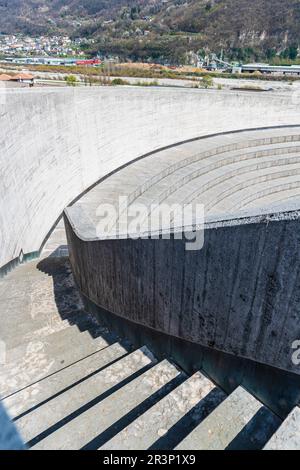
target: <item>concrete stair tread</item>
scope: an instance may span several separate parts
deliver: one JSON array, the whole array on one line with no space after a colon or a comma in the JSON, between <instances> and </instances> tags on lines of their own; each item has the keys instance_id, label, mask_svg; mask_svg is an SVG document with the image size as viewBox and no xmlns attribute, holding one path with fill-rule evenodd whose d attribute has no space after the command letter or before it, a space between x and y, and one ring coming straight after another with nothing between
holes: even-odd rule
<instances>
[{"instance_id":1,"label":"concrete stair tread","mask_svg":"<svg viewBox=\"0 0 300 470\"><path fill-rule=\"evenodd\" d=\"M127 354L127 350L118 343L115 343L65 368L14 394L2 401L9 412L10 416L14 418L29 411L75 384L81 380L107 366Z\"/></svg>"},{"instance_id":2,"label":"concrete stair tread","mask_svg":"<svg viewBox=\"0 0 300 470\"><path fill-rule=\"evenodd\" d=\"M90 333L95 332L95 337L97 334L97 325L93 324L89 332L86 328L82 331L75 325L68 326L60 330L42 338L40 342L44 343L51 352L60 352L71 345L74 346L79 343L84 343L92 337ZM7 349L6 360L7 363L20 359L24 356L24 352L32 345L33 341L27 341L29 342L24 342L15 347ZM101 330L99 326L99 334Z\"/></svg>"},{"instance_id":3,"label":"concrete stair tread","mask_svg":"<svg viewBox=\"0 0 300 470\"><path fill-rule=\"evenodd\" d=\"M269 410L245 390L241 387L239 387L223 402L201 423L176 447L176 450L217 450L232 449L236 450L243 449L261 449L278 427L281 421Z\"/></svg>"},{"instance_id":4,"label":"concrete stair tread","mask_svg":"<svg viewBox=\"0 0 300 470\"><path fill-rule=\"evenodd\" d=\"M282 424L279 428L274 434L264 448L264 450L300 450L300 411L299 407L295 407Z\"/></svg>"},{"instance_id":5,"label":"concrete stair tread","mask_svg":"<svg viewBox=\"0 0 300 470\"><path fill-rule=\"evenodd\" d=\"M151 448L160 449L169 449L174 447L174 443L178 442L178 436L183 433L187 433L187 429L193 424L201 421L226 397L225 393L220 390L208 379L199 372L192 376L130 424L100 448L103 450L142 450Z\"/></svg>"},{"instance_id":6,"label":"concrete stair tread","mask_svg":"<svg viewBox=\"0 0 300 470\"><path fill-rule=\"evenodd\" d=\"M183 184L188 184L194 178L193 175L197 170L205 172L219 168L223 171L228 164L235 165L239 164L244 165L249 161L256 161L270 160L276 156L286 158L292 154L295 156L300 154L300 147L299 142L255 147L227 151L218 153L210 152L208 154L202 153L197 153L188 158L186 158L176 164L171 165L150 178L142 185L130 194L129 199L136 199L145 195L148 200L152 191L157 191L156 187L163 186L170 187L174 184L179 183L185 179L188 180ZM104 197L105 193L105 186L100 185L99 190ZM158 168L161 160L156 159Z\"/></svg>"},{"instance_id":7,"label":"concrete stair tread","mask_svg":"<svg viewBox=\"0 0 300 470\"><path fill-rule=\"evenodd\" d=\"M114 337L107 335L101 336L101 330L85 331L81 333L76 326L71 326L43 338L29 342L7 351L6 363L0 367L0 396L5 399L9 394L14 393L59 370L93 353L106 347L111 343L115 342ZM93 338L90 334L96 335L100 336Z\"/></svg>"},{"instance_id":8,"label":"concrete stair tread","mask_svg":"<svg viewBox=\"0 0 300 470\"><path fill-rule=\"evenodd\" d=\"M128 379L134 374L140 371L156 361L146 348L141 348L128 355L76 385L66 391L58 396L32 411L27 415L23 416L16 420L16 424L25 442L30 441L40 435L49 434L49 429L53 429L60 423L64 422L70 416L76 415L82 407L88 406L104 394L118 386ZM62 444L65 439L63 437Z\"/></svg>"},{"instance_id":9,"label":"concrete stair tread","mask_svg":"<svg viewBox=\"0 0 300 470\"><path fill-rule=\"evenodd\" d=\"M7 275L0 283L0 310L5 318L1 330L1 340L5 342L7 348L15 347L19 344L26 342L27 337L29 342L37 331L48 330L49 334L59 329L58 323L67 320L66 325L80 322L83 317L87 317L77 289L74 283L70 265L66 259L54 259L50 261L44 259L22 265Z\"/></svg>"},{"instance_id":10,"label":"concrete stair tread","mask_svg":"<svg viewBox=\"0 0 300 470\"><path fill-rule=\"evenodd\" d=\"M215 195L215 201L212 201L210 205L210 211L212 210L218 212L222 211L224 207L230 207L234 210L243 209L244 205L246 206L251 202L253 207L256 200L271 194L285 190L295 189L300 187L300 170L298 170L298 174L287 176L277 174L275 179L265 178L268 176L266 175L255 176L256 181L254 180L241 182L237 182L233 192L221 193Z\"/></svg>"},{"instance_id":11,"label":"concrete stair tread","mask_svg":"<svg viewBox=\"0 0 300 470\"><path fill-rule=\"evenodd\" d=\"M186 167L179 169L164 177L142 192L142 194L135 199L135 202L144 202L154 198L161 200L165 191L174 193L177 190L179 190L186 185L193 183L202 176L207 178L208 174L224 174L232 169L240 167L246 171L248 166L254 163L273 162L275 158L283 164L285 160L292 158L296 159L299 158L300 152L300 145L298 153L291 152L279 154L275 157L274 154L259 157L254 153L243 153L235 155L231 153L229 155L219 154L212 157L194 162ZM101 191L105 194L104 187ZM199 176L196 175L200 172Z\"/></svg>"},{"instance_id":12,"label":"concrete stair tread","mask_svg":"<svg viewBox=\"0 0 300 470\"><path fill-rule=\"evenodd\" d=\"M84 310L78 310L64 319L57 315L46 319L34 319L26 324L26 328L22 328L23 324L18 325L10 334L4 335L1 336L6 343L8 351L37 340L42 340L46 337L72 326L76 326L79 331L83 332L87 330L92 330L97 329L97 324Z\"/></svg>"},{"instance_id":13,"label":"concrete stair tread","mask_svg":"<svg viewBox=\"0 0 300 470\"><path fill-rule=\"evenodd\" d=\"M269 153L269 159L280 152L293 153L300 152L300 135L280 137L274 143L270 143L270 139L260 139L238 144L233 143L232 145L217 147L215 145L210 148L209 142L204 143L209 147L203 151L199 152L199 142L191 143L172 149L172 155L165 151L160 152L160 154L155 156L155 167L158 171L153 175L152 166L147 159L147 166L143 160L136 162L123 170L121 176L117 174L98 185L86 194L80 204L92 206L94 201L107 200L111 203L118 194L114 188L122 186L123 193L129 195L129 203L141 198L145 197L148 201L152 191L157 195L159 186L169 187L175 182L182 181L182 175L186 174L186 176L198 167L204 170L206 166L210 167L214 161L216 166L224 160L223 164L226 168L226 161L252 159L257 160L257 155L262 152ZM166 160L166 154L170 156ZM286 138L287 141L280 142ZM289 140L289 137L296 140Z\"/></svg>"},{"instance_id":14,"label":"concrete stair tread","mask_svg":"<svg viewBox=\"0 0 300 470\"><path fill-rule=\"evenodd\" d=\"M182 373L168 361L164 360L130 382L112 394L80 414L76 417L36 444L32 449L95 449L100 446L101 442L107 440L121 428L134 419L148 407L152 405L165 394L169 392L174 386L174 381L178 383L184 377Z\"/></svg>"},{"instance_id":15,"label":"concrete stair tread","mask_svg":"<svg viewBox=\"0 0 300 470\"><path fill-rule=\"evenodd\" d=\"M292 159L290 159L291 164L287 162L285 169L284 160L273 161L273 165L269 166L270 161L263 161L252 163L246 166L241 164L229 164L224 168L217 168L212 170L207 173L202 174L194 179L192 187L190 186L191 182L190 181L185 184L181 184L179 188L171 194L165 198L163 202L169 203L173 203L178 200L178 197L185 198L195 196L201 197L202 194L207 194L209 191L217 194L224 185L224 189L234 188L239 183L243 181L248 181L251 176L255 177L265 175L270 175L274 174L274 177L279 172L291 170L291 173L300 167L299 153L296 158L296 163L292 163ZM209 197L206 195L204 201ZM279 164L276 166L276 161ZM198 188L196 191L193 189Z\"/></svg>"}]
</instances>

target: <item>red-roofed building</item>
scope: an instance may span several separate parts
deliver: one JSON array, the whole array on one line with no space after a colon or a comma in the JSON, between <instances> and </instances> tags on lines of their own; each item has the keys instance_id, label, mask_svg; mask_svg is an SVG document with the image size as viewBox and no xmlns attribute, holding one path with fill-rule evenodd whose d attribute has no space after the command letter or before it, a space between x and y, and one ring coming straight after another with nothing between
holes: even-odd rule
<instances>
[{"instance_id":1,"label":"red-roofed building","mask_svg":"<svg viewBox=\"0 0 300 470\"><path fill-rule=\"evenodd\" d=\"M0 81L9 81L13 78L9 75L5 74L0 74Z\"/></svg>"},{"instance_id":2,"label":"red-roofed building","mask_svg":"<svg viewBox=\"0 0 300 470\"><path fill-rule=\"evenodd\" d=\"M26 73L20 73L12 77L11 78L12 81L16 81L20 83L28 84L31 86L35 85L34 84L34 76L30 74Z\"/></svg>"}]
</instances>

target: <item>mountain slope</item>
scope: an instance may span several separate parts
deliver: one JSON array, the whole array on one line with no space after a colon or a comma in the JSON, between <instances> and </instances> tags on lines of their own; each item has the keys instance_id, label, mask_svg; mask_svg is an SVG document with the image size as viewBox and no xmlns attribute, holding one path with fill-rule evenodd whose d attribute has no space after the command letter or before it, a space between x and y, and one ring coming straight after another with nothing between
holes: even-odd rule
<instances>
[{"instance_id":1,"label":"mountain slope","mask_svg":"<svg viewBox=\"0 0 300 470\"><path fill-rule=\"evenodd\" d=\"M300 42L300 0L237 0L21 0L0 0L0 31L9 33L18 31L33 34L48 33L46 34L64 33L76 36L87 36L96 38L98 49L126 56L130 53L133 58L158 57L180 56L185 51L203 48L218 52L222 47L228 55L258 58L274 54L290 47L296 48Z\"/></svg>"}]
</instances>

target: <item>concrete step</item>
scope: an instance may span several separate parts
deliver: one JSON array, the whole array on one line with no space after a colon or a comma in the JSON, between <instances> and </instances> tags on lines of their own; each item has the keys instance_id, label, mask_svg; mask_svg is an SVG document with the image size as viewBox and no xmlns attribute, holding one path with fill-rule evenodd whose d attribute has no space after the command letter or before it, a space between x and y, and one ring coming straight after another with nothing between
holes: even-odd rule
<instances>
[{"instance_id":1,"label":"concrete step","mask_svg":"<svg viewBox=\"0 0 300 470\"><path fill-rule=\"evenodd\" d=\"M50 260L40 260L22 265L13 271L0 282L0 311L5 319L2 323L0 339L6 343L7 348L15 347L23 342L32 340L32 335L37 331L48 331L47 335L57 330L59 323L66 320L71 324L78 323L77 318L84 315L84 309L77 289L74 283L70 265L65 259L54 259Z\"/></svg>"},{"instance_id":2,"label":"concrete step","mask_svg":"<svg viewBox=\"0 0 300 470\"><path fill-rule=\"evenodd\" d=\"M300 180L298 187L290 189L283 189L278 192L273 192L270 194L266 194L262 196L256 195L255 199L249 202L243 202L243 210L247 209L251 210L253 208L259 207L262 211L267 209L270 211L278 211L282 210L282 204L292 203L295 204L295 207L299 207L300 189Z\"/></svg>"},{"instance_id":3,"label":"concrete step","mask_svg":"<svg viewBox=\"0 0 300 470\"><path fill-rule=\"evenodd\" d=\"M187 184L193 180L197 172L208 172L212 169L226 167L227 164L242 162L248 160L259 160L264 157L294 153L300 153L299 141L278 144L266 145L260 145L252 147L244 147L240 149L228 150L216 149L206 152L201 153L197 152L186 158L182 158L179 162L173 163L165 169L160 158L156 158L156 169L161 167L161 171L158 172L133 191L129 196L129 203L145 195L149 201L151 198L151 192L158 187L166 188L170 188L170 194L182 185ZM101 189L104 193L105 186ZM133 166L132 171L135 171Z\"/></svg>"},{"instance_id":4,"label":"concrete step","mask_svg":"<svg viewBox=\"0 0 300 470\"><path fill-rule=\"evenodd\" d=\"M300 411L299 407L295 407L282 424L279 428L271 438L264 448L264 450L300 450Z\"/></svg>"},{"instance_id":5,"label":"concrete step","mask_svg":"<svg viewBox=\"0 0 300 470\"><path fill-rule=\"evenodd\" d=\"M163 449L173 449L180 440L180 437L185 435L194 427L204 419L208 414L226 398L225 393L218 388L208 379L199 372L188 379L133 422L100 448L103 450L128 450Z\"/></svg>"},{"instance_id":6,"label":"concrete step","mask_svg":"<svg viewBox=\"0 0 300 470\"><path fill-rule=\"evenodd\" d=\"M294 189L299 189L300 185L300 168L295 168L295 169L273 172L269 174L256 174L253 178L240 182L233 180L227 187L232 184L234 184L233 188L224 190L225 186L219 188L219 194L215 195L215 199L208 205L208 211L212 211L221 214L225 207L231 210L235 213L252 203L252 208L260 206L254 202L261 198L269 195L283 191Z\"/></svg>"},{"instance_id":7,"label":"concrete step","mask_svg":"<svg viewBox=\"0 0 300 470\"><path fill-rule=\"evenodd\" d=\"M196 199L201 200L210 208L225 198L231 197L235 199L235 192L243 183L247 184L251 178L255 185L255 179L266 176L271 180L278 177L279 172L284 172L292 176L300 166L300 154L294 155L262 158L258 161L248 163L240 162L232 164L228 164L224 167L212 169L208 172L201 170L202 174L197 177L198 172L195 173L195 177L192 186L190 182L180 186L179 188L161 202L172 204L179 199L187 203Z\"/></svg>"},{"instance_id":8,"label":"concrete step","mask_svg":"<svg viewBox=\"0 0 300 470\"><path fill-rule=\"evenodd\" d=\"M127 350L118 343L115 343L65 368L14 394L2 401L12 418L15 418L31 411L42 404L60 394L84 379L112 363L127 354Z\"/></svg>"},{"instance_id":9,"label":"concrete step","mask_svg":"<svg viewBox=\"0 0 300 470\"><path fill-rule=\"evenodd\" d=\"M94 330L100 327L98 326L95 320L84 311L78 311L68 317L70 318L63 320L58 317L54 318L49 322L43 322L37 325L35 321L33 321L31 330L22 332L18 328L18 331L11 334L6 342L8 351L24 344L27 344L33 341L41 341L52 334L66 329L71 326L76 326L79 332L83 332L87 330Z\"/></svg>"},{"instance_id":10,"label":"concrete step","mask_svg":"<svg viewBox=\"0 0 300 470\"><path fill-rule=\"evenodd\" d=\"M84 409L76 416L71 420L66 423L61 423L57 430L38 442L33 448L38 449L96 449L107 440L136 418L137 416L145 411L167 393L185 377L181 372L166 360L160 363L124 386L111 395ZM52 405L56 407L56 403Z\"/></svg>"},{"instance_id":11,"label":"concrete step","mask_svg":"<svg viewBox=\"0 0 300 470\"><path fill-rule=\"evenodd\" d=\"M54 315L45 319L41 319L41 324L34 318L28 321L26 326L26 330L22 331L20 328L10 333L7 343L7 350L13 349L23 344L27 344L33 340L39 340L39 339L67 328L70 326L76 326L79 332L83 332L87 330L92 330L100 327L94 318L82 309L78 309L68 315L63 319L58 315Z\"/></svg>"},{"instance_id":12,"label":"concrete step","mask_svg":"<svg viewBox=\"0 0 300 470\"><path fill-rule=\"evenodd\" d=\"M11 394L16 392L57 371L97 351L102 349L115 342L115 336L107 334L101 334L102 330L95 329L81 333L76 326L72 326L63 330L56 332L37 341L35 340L7 351L5 364L0 367L0 396L4 398Z\"/></svg>"},{"instance_id":13,"label":"concrete step","mask_svg":"<svg viewBox=\"0 0 300 470\"><path fill-rule=\"evenodd\" d=\"M116 199L119 192L114 191L116 187L122 187L122 194L128 195L128 203L150 201L155 202L164 200L170 194L185 184L190 184L196 170L206 172L213 168L226 167L227 164L244 160L252 160L281 153L300 152L299 135L295 134L241 141L235 135L234 140L228 145L224 145L224 137L219 146L208 140L200 147L202 152L199 152L199 142L190 143L160 152L154 157L136 162L122 170L122 174L116 174L95 187L84 196L84 202L91 207L94 201L100 201L114 203L119 203ZM155 174L153 174L153 163L156 169ZM152 158L155 159L152 164Z\"/></svg>"},{"instance_id":14,"label":"concrete step","mask_svg":"<svg viewBox=\"0 0 300 470\"><path fill-rule=\"evenodd\" d=\"M241 387L239 387L220 405L200 424L176 447L176 450L222 450L227 449L238 450L242 449L247 450L261 449L280 425L281 420L245 390Z\"/></svg>"},{"instance_id":15,"label":"concrete step","mask_svg":"<svg viewBox=\"0 0 300 470\"><path fill-rule=\"evenodd\" d=\"M252 187L256 181L263 180L266 178L270 181L283 174L287 180L298 172L300 167L300 153L284 155L261 157L259 160L255 157L252 161L242 162L238 161L234 163L227 162L225 166L215 166L211 164L206 167L201 166L192 173L187 180L184 178L176 185L171 186L167 183L165 192L159 185L153 187L151 194L146 193L135 202L142 203L149 207L150 214L150 203L153 205L160 203L165 203L170 205L175 204L180 200L185 203L189 203L196 200L201 203L204 203L207 211L219 212L221 207L224 212L229 204L233 205L240 201L239 195L244 185L246 188L247 195L252 194ZM249 192L249 178L252 183Z\"/></svg>"},{"instance_id":16,"label":"concrete step","mask_svg":"<svg viewBox=\"0 0 300 470\"><path fill-rule=\"evenodd\" d=\"M85 409L89 409L98 402L102 401L104 397L112 394L117 388L122 386L126 380L131 380L133 374L139 373L147 366L153 364L155 360L147 348L141 348L81 382L70 388L58 396L16 420L16 424L25 442L34 441L38 442L43 439L45 442L50 439L53 432L58 429L69 421L73 422L76 416L82 414ZM76 439L74 435L68 438L66 433L64 436L56 442L56 445L63 445L70 440ZM92 420L85 422L85 426L89 428L95 420L95 414ZM47 435L49 439L45 439Z\"/></svg>"},{"instance_id":17,"label":"concrete step","mask_svg":"<svg viewBox=\"0 0 300 470\"><path fill-rule=\"evenodd\" d=\"M177 191L184 191L184 186L187 186L190 191L199 177L207 177L210 173L218 171L220 175L229 171L230 167L245 169L252 163L272 162L277 159L288 160L290 156L299 157L300 147L298 142L298 145L291 146L291 144L282 147L278 146L271 147L267 149L260 147L254 151L238 151L234 152L217 154L201 159L201 158L175 170L150 186L147 190L143 191L139 197L135 199L135 202L147 203L162 202Z\"/></svg>"}]
</instances>

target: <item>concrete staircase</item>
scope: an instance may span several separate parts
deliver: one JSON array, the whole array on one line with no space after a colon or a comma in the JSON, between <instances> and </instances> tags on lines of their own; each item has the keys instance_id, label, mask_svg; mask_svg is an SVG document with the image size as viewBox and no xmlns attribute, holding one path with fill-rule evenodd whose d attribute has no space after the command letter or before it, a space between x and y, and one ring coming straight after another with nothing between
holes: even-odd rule
<instances>
[{"instance_id":1,"label":"concrete staircase","mask_svg":"<svg viewBox=\"0 0 300 470\"><path fill-rule=\"evenodd\" d=\"M27 446L32 449L153 449L195 450L200 449L247 449L300 448L300 413L297 407L284 422L244 389L239 386L229 397L199 370L189 377L169 359L157 360L145 346L135 350L112 333L98 326L82 308L72 277L67 258L48 258L21 266L7 276L0 284L3 296L1 307L6 307L6 317L2 316L3 327L1 340L6 344L6 360L0 367L0 392L3 404L8 411ZM36 301L44 299L43 309L36 311ZM12 295L18 285L19 298Z\"/></svg>"},{"instance_id":2,"label":"concrete staircase","mask_svg":"<svg viewBox=\"0 0 300 470\"><path fill-rule=\"evenodd\" d=\"M127 200L123 208L122 214L133 204L142 204L148 208L142 223L147 232L151 212L159 204L192 204L198 203L204 204L206 213L210 220L215 220L215 217L251 213L260 213L261 208L267 213L274 209L274 203L289 206L291 200L300 200L300 139L299 130L291 129L273 129L265 131L263 139L260 131L243 132L225 136L217 136L187 143L170 149L166 149L131 164L110 176L90 190L71 207L66 210L70 218L77 222L76 213L80 209L80 221L85 217L84 226L89 233L99 221L95 216L95 208L100 202L113 204L119 209L119 196L126 196ZM113 216L109 228L115 229L115 221ZM76 227L82 235L85 229L80 226ZM119 223L120 233L124 229L121 219Z\"/></svg>"}]
</instances>

